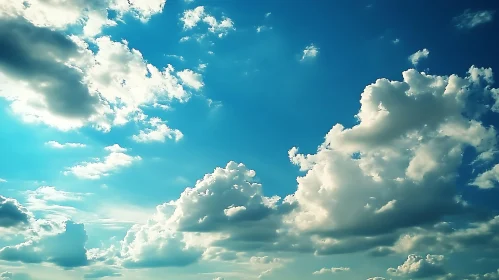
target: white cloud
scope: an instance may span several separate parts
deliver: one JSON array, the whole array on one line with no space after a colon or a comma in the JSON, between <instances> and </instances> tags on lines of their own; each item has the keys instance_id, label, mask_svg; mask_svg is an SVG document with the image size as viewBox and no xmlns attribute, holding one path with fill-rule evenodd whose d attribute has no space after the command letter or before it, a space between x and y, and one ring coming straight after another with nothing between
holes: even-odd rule
<instances>
[{"instance_id":1,"label":"white cloud","mask_svg":"<svg viewBox=\"0 0 499 280\"><path fill-rule=\"evenodd\" d=\"M40 199L46 201L53 201L57 202L66 201L77 201L82 200L84 196L89 195L87 194L81 193L67 192L59 190L52 186L43 186L33 191L25 191L28 195L28 203L32 199Z\"/></svg>"},{"instance_id":2,"label":"white cloud","mask_svg":"<svg viewBox=\"0 0 499 280\"><path fill-rule=\"evenodd\" d=\"M204 6L199 6L193 9L184 11L181 21L184 23L184 29L186 30L194 28L202 19L205 15L205 10Z\"/></svg>"},{"instance_id":3,"label":"white cloud","mask_svg":"<svg viewBox=\"0 0 499 280\"><path fill-rule=\"evenodd\" d=\"M192 29L197 26L200 22L204 22L209 26L208 30L209 32L217 34L218 37L221 38L225 36L231 31L235 30L234 23L231 18L223 17L219 20L214 17L206 12L204 6L198 6L196 8L184 11L183 15L180 20L183 22L184 30L188 30Z\"/></svg>"},{"instance_id":4,"label":"white cloud","mask_svg":"<svg viewBox=\"0 0 499 280\"><path fill-rule=\"evenodd\" d=\"M346 272L350 271L350 268L348 267L334 267L332 268L321 268L320 270L313 272L313 275L317 275L333 273Z\"/></svg>"},{"instance_id":5,"label":"white cloud","mask_svg":"<svg viewBox=\"0 0 499 280\"><path fill-rule=\"evenodd\" d=\"M482 189L487 189L494 188L499 182L499 164L497 164L491 169L486 171L478 176L471 184L472 185L476 186Z\"/></svg>"},{"instance_id":6,"label":"white cloud","mask_svg":"<svg viewBox=\"0 0 499 280\"><path fill-rule=\"evenodd\" d=\"M394 39L392 42L393 44L397 44L400 43L400 39L398 38Z\"/></svg>"},{"instance_id":7,"label":"white cloud","mask_svg":"<svg viewBox=\"0 0 499 280\"><path fill-rule=\"evenodd\" d=\"M0 195L0 232L2 232L2 229L17 228L24 228L30 223L31 215L27 210L27 209L20 205L17 200L10 198L5 197Z\"/></svg>"},{"instance_id":8,"label":"white cloud","mask_svg":"<svg viewBox=\"0 0 499 280\"><path fill-rule=\"evenodd\" d=\"M401 265L396 268L390 268L386 271L392 275L397 276L419 278L423 278L439 276L444 274L443 266L444 256L442 255L429 255L429 254L425 257L414 255L409 255L406 261Z\"/></svg>"},{"instance_id":9,"label":"white cloud","mask_svg":"<svg viewBox=\"0 0 499 280\"><path fill-rule=\"evenodd\" d=\"M182 43L183 42L185 42L191 39L189 36L185 36L183 37L178 41Z\"/></svg>"},{"instance_id":10,"label":"white cloud","mask_svg":"<svg viewBox=\"0 0 499 280\"><path fill-rule=\"evenodd\" d=\"M179 72L177 74L180 78L182 80L183 84L196 90L200 90L204 85L202 78L202 75L191 70L187 69Z\"/></svg>"},{"instance_id":11,"label":"white cloud","mask_svg":"<svg viewBox=\"0 0 499 280\"><path fill-rule=\"evenodd\" d=\"M126 149L120 147L119 145L115 144L115 145L107 147L104 149L110 152L103 160L97 159L92 162L83 162L77 165L68 168L64 173L66 175L72 174L77 177L83 179L87 179L94 180L99 179L102 177L108 176L112 173L122 168L132 165L134 162L142 160L140 156L131 156L125 153Z\"/></svg>"},{"instance_id":12,"label":"white cloud","mask_svg":"<svg viewBox=\"0 0 499 280\"><path fill-rule=\"evenodd\" d=\"M81 143L70 143L72 142L66 143L60 143L56 141L49 141L44 144L53 148L61 149L66 148L82 148L86 147L86 145Z\"/></svg>"},{"instance_id":13,"label":"white cloud","mask_svg":"<svg viewBox=\"0 0 499 280\"><path fill-rule=\"evenodd\" d=\"M68 221L63 224L64 230L58 233L34 238L15 246L7 246L0 249L0 259L13 262L17 261L25 263L37 263L48 262L66 268L70 268L88 265L85 246L87 239L86 232L83 225Z\"/></svg>"},{"instance_id":14,"label":"white cloud","mask_svg":"<svg viewBox=\"0 0 499 280\"><path fill-rule=\"evenodd\" d=\"M256 29L256 32L259 33L260 33L266 30L270 30L274 28L263 25L260 25L262 26L258 26Z\"/></svg>"},{"instance_id":15,"label":"white cloud","mask_svg":"<svg viewBox=\"0 0 499 280\"><path fill-rule=\"evenodd\" d=\"M313 44L312 44L308 46L303 50L303 54L301 60L302 61L314 58L319 54L319 49Z\"/></svg>"},{"instance_id":16,"label":"white cloud","mask_svg":"<svg viewBox=\"0 0 499 280\"><path fill-rule=\"evenodd\" d=\"M7 180L0 178L0 183L6 183L7 181Z\"/></svg>"},{"instance_id":17,"label":"white cloud","mask_svg":"<svg viewBox=\"0 0 499 280\"><path fill-rule=\"evenodd\" d=\"M131 0L114 0L92 1L81 0L69 1L56 1L49 2L41 0L27 0L23 2L9 1L5 1L1 3L2 13L11 16L22 16L37 26L48 27L59 29L63 29L74 24L79 24L83 26L84 35L91 36L98 35L103 27L108 26L115 26L118 22L108 19L108 10L116 11L119 21L124 15L129 14L145 22L154 14L161 13L165 4L166 0L149 0L145 1Z\"/></svg>"},{"instance_id":18,"label":"white cloud","mask_svg":"<svg viewBox=\"0 0 499 280\"><path fill-rule=\"evenodd\" d=\"M134 141L143 143L152 142L160 142L165 143L166 138L171 139L178 141L183 138L182 132L176 129L172 129L164 123L165 122L158 118L151 118L149 121L149 125L153 128L146 128L145 130L141 130L138 135L133 135L132 138Z\"/></svg>"},{"instance_id":19,"label":"white cloud","mask_svg":"<svg viewBox=\"0 0 499 280\"><path fill-rule=\"evenodd\" d=\"M160 104L165 105L174 100L182 102L188 101L190 94L186 92L175 75L173 66L169 65L161 70L147 62L139 51L129 48L127 41L115 42L108 37L101 37L93 40L90 47L86 42L75 36L69 37L55 31L31 25L22 19L15 19L1 25L4 29L0 30L4 38L21 38L12 41L23 55L31 59L22 65L13 65L2 61L8 61L8 55L0 58L1 80L0 97L7 99L13 111L27 122L34 123L44 123L62 130L76 129L88 125L104 131L109 131L113 126L125 124L131 120L141 120L145 118L141 108L147 105ZM52 56L40 56L35 54L39 51L50 52ZM30 32L18 32L22 29ZM22 67L29 67L29 71Z\"/></svg>"},{"instance_id":20,"label":"white cloud","mask_svg":"<svg viewBox=\"0 0 499 280\"><path fill-rule=\"evenodd\" d=\"M372 277L370 278L366 279L368 280L386 280L386 278L382 277Z\"/></svg>"},{"instance_id":21,"label":"white cloud","mask_svg":"<svg viewBox=\"0 0 499 280\"><path fill-rule=\"evenodd\" d=\"M266 13L265 16L266 18L270 17L272 13L270 12Z\"/></svg>"},{"instance_id":22,"label":"white cloud","mask_svg":"<svg viewBox=\"0 0 499 280\"><path fill-rule=\"evenodd\" d=\"M495 11L486 10L482 10L473 12L470 10L466 10L464 13L454 18L454 20L456 23L457 28L462 29L471 29L479 25L480 25L493 21L493 16L494 18Z\"/></svg>"},{"instance_id":23,"label":"white cloud","mask_svg":"<svg viewBox=\"0 0 499 280\"><path fill-rule=\"evenodd\" d=\"M420 60L425 59L429 56L430 53L428 49L424 48L423 50L420 50L413 54L408 57L409 61L416 67Z\"/></svg>"},{"instance_id":24,"label":"white cloud","mask_svg":"<svg viewBox=\"0 0 499 280\"><path fill-rule=\"evenodd\" d=\"M314 232L322 236L332 236L318 243L318 253L323 254L344 250L347 245L355 248L375 246L376 242L389 243L394 241L392 233L402 229L431 221L437 221L446 216L468 211L468 204L459 197L454 183L462 161L463 149L472 147L479 154L485 151L496 150L496 132L494 128L483 125L479 120L480 114L490 109L476 101L491 96L492 91L483 72L477 77L480 83L470 74L476 72L472 66L467 77L427 75L412 69L402 73L403 81L392 81L381 79L366 87L361 96L361 108L356 116L360 123L348 129L337 123L328 133L316 153L307 155L299 154L296 148L289 150L290 160L307 173L298 179L298 190L288 198L294 200L298 206L286 222L296 226L303 232ZM346 238L351 235L364 237ZM333 238L335 236L345 236L345 238Z\"/></svg>"}]
</instances>

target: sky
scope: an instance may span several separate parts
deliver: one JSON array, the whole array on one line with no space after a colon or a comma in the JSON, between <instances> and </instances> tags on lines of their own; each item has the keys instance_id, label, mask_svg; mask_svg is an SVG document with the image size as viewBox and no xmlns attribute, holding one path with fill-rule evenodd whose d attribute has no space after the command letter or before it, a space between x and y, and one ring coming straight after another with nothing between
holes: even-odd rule
<instances>
[{"instance_id":1,"label":"sky","mask_svg":"<svg viewBox=\"0 0 499 280\"><path fill-rule=\"evenodd\" d=\"M499 146L496 128L499 124L499 90L493 71L499 69L497 3L490 1L407 1L385 0L331 1L155 0L0 0L0 280L134 279L217 280L278 279L373 279L499 280Z\"/></svg>"}]
</instances>

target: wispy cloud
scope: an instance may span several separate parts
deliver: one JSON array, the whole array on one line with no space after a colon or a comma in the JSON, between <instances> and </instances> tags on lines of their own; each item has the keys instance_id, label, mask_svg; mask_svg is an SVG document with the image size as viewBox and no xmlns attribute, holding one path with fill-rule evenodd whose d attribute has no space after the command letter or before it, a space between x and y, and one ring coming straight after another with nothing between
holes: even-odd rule
<instances>
[{"instance_id":1,"label":"wispy cloud","mask_svg":"<svg viewBox=\"0 0 499 280\"><path fill-rule=\"evenodd\" d=\"M312 44L308 46L303 50L303 54L301 60L302 61L314 58L319 54L319 48L318 48L313 44Z\"/></svg>"},{"instance_id":2,"label":"wispy cloud","mask_svg":"<svg viewBox=\"0 0 499 280\"><path fill-rule=\"evenodd\" d=\"M44 144L50 147L58 149L69 148L82 148L86 147L86 144L78 143L60 143L56 141L49 141Z\"/></svg>"},{"instance_id":3,"label":"wispy cloud","mask_svg":"<svg viewBox=\"0 0 499 280\"><path fill-rule=\"evenodd\" d=\"M489 10L483 10L472 12L472 11L468 9L462 14L454 18L454 20L456 23L456 27L460 29L471 29L479 25L480 25L493 21L495 11Z\"/></svg>"}]
</instances>

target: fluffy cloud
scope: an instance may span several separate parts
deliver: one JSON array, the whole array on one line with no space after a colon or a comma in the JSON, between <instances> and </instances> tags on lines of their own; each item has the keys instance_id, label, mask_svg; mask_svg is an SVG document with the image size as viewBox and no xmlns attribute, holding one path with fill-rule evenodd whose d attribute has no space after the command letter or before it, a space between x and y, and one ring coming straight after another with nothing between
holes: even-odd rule
<instances>
[{"instance_id":1,"label":"fluffy cloud","mask_svg":"<svg viewBox=\"0 0 499 280\"><path fill-rule=\"evenodd\" d=\"M81 20L80 9L87 7L92 16L95 10L86 6L98 7L106 12L109 3L105 1L61 1L48 5L45 1L33 0L16 7L6 3L3 16L0 16L1 25L0 32L1 38L10 38L1 44L3 48L0 58L0 96L10 103L11 110L28 123L42 123L64 131L91 126L103 131L108 131L114 126L123 125L131 120L142 121L147 117L142 111L143 107L152 105L167 106L173 101L186 102L191 94L185 91L172 65L168 65L163 69L159 69L146 61L138 50L130 49L126 41L114 42L107 36L85 40L76 36L68 36L53 27L60 28ZM152 0L148 1L134 1L118 0L111 3L116 10L134 14L141 19L146 19L155 13L160 12L165 1ZM183 81L186 85L199 90L203 81L200 74L193 73ZM85 28L96 29L99 24L95 23L94 17L90 16ZM189 74L191 70L186 69L180 74ZM51 20L60 18L63 22L57 23ZM53 143L55 148L61 146ZM72 19L64 19L65 15Z\"/></svg>"},{"instance_id":2,"label":"fluffy cloud","mask_svg":"<svg viewBox=\"0 0 499 280\"><path fill-rule=\"evenodd\" d=\"M403 82L381 79L366 87L361 98L361 108L357 116L359 123L351 128L345 128L339 124L335 125L327 135L316 154L300 155L295 147L289 151L290 160L308 173L298 179L298 189L292 197L299 206L292 214L288 222L297 226L300 230L331 238L321 240L321 249L327 251L328 247L339 248L350 242L358 249L363 242L365 250L377 243L391 244L396 236L391 233L414 226L433 223L448 215L458 215L470 209L458 195L455 185L455 179L462 160L463 149L470 147L475 149L478 154L496 148L496 132L493 127L485 127L478 118L488 107L477 102L479 96L491 97L491 90L485 77L482 73L477 80L470 74L477 68L471 67L469 77L427 75L413 70L403 72ZM345 240L347 236L356 242Z\"/></svg>"},{"instance_id":3,"label":"fluffy cloud","mask_svg":"<svg viewBox=\"0 0 499 280\"><path fill-rule=\"evenodd\" d=\"M0 228L6 228L23 227L28 225L31 217L27 210L18 203L17 200L5 197L0 195Z\"/></svg>"},{"instance_id":4,"label":"fluffy cloud","mask_svg":"<svg viewBox=\"0 0 499 280\"><path fill-rule=\"evenodd\" d=\"M59 29L64 29L72 25L78 24L83 26L83 31L86 36L94 36L100 33L103 26L113 26L117 24L116 21L108 19L108 11L114 11L120 21L125 14L130 14L144 22L148 20L153 15L162 12L166 0L148 0L144 1L132 0L94 0L56 1L28 0L23 2L9 1L4 1L0 2L1 12L4 16L17 16L25 18L37 26L47 27Z\"/></svg>"},{"instance_id":5,"label":"fluffy cloud","mask_svg":"<svg viewBox=\"0 0 499 280\"><path fill-rule=\"evenodd\" d=\"M444 256L440 255L427 255L426 258L420 256L414 255L409 255L406 261L401 265L396 268L390 268L386 271L391 275L398 276L416 278L420 278L433 277L444 274L443 265Z\"/></svg>"},{"instance_id":6,"label":"fluffy cloud","mask_svg":"<svg viewBox=\"0 0 499 280\"><path fill-rule=\"evenodd\" d=\"M53 148L59 149L68 148L82 148L86 147L86 145L81 143L60 143L56 141L49 141L44 144Z\"/></svg>"},{"instance_id":7,"label":"fluffy cloud","mask_svg":"<svg viewBox=\"0 0 499 280\"><path fill-rule=\"evenodd\" d=\"M456 22L456 27L460 29L471 29L479 25L481 25L492 21L495 13L495 11L483 10L473 12L470 10L466 10L464 13L454 18L454 22Z\"/></svg>"},{"instance_id":8,"label":"fluffy cloud","mask_svg":"<svg viewBox=\"0 0 499 280\"><path fill-rule=\"evenodd\" d=\"M202 78L202 75L194 72L194 71L187 69L177 73L177 74L180 78L182 80L183 84L196 90L200 90L204 85Z\"/></svg>"},{"instance_id":9,"label":"fluffy cloud","mask_svg":"<svg viewBox=\"0 0 499 280\"><path fill-rule=\"evenodd\" d=\"M313 275L318 275L332 273L346 272L350 271L350 268L346 267L333 267L331 268L321 268L320 270L313 272Z\"/></svg>"},{"instance_id":10,"label":"fluffy cloud","mask_svg":"<svg viewBox=\"0 0 499 280\"><path fill-rule=\"evenodd\" d=\"M393 248L395 251L402 252L428 251L433 252L456 252L474 249L478 249L484 254L488 254L495 255L499 248L499 240L497 237L499 234L499 215L489 220L482 222L474 222L455 230L452 225L447 223L438 224L431 229L419 230L415 230L410 233L402 235Z\"/></svg>"},{"instance_id":11,"label":"fluffy cloud","mask_svg":"<svg viewBox=\"0 0 499 280\"><path fill-rule=\"evenodd\" d=\"M425 59L429 56L430 53L428 49L424 48L423 50L420 50L413 54L408 57L409 61L416 67L420 60Z\"/></svg>"},{"instance_id":12,"label":"fluffy cloud","mask_svg":"<svg viewBox=\"0 0 499 280\"><path fill-rule=\"evenodd\" d=\"M108 156L105 156L103 160L97 159L92 162L83 162L75 166L67 168L67 170L63 172L66 175L72 174L79 178L84 179L88 179L95 180L105 176L109 176L113 172L115 172L121 168L127 167L131 165L135 162L141 160L141 156L131 156L125 153L127 150L116 144L115 145L106 147L105 150L109 152Z\"/></svg>"},{"instance_id":13,"label":"fluffy cloud","mask_svg":"<svg viewBox=\"0 0 499 280\"><path fill-rule=\"evenodd\" d=\"M368 280L386 280L386 278L382 277L372 277L370 278L366 279Z\"/></svg>"},{"instance_id":14,"label":"fluffy cloud","mask_svg":"<svg viewBox=\"0 0 499 280\"><path fill-rule=\"evenodd\" d=\"M156 221L152 220L146 225L140 226L137 225L131 228L122 242L121 255L123 267L133 268L156 267L176 267L185 266L194 263L201 257L202 251L198 248L187 245L183 238L183 234L172 230Z\"/></svg>"},{"instance_id":15,"label":"fluffy cloud","mask_svg":"<svg viewBox=\"0 0 499 280\"><path fill-rule=\"evenodd\" d=\"M206 12L204 6L198 6L196 8L184 11L183 15L180 20L183 22L184 30L188 30L192 29L197 26L201 22L205 22L208 26L208 31L211 33L217 34L217 36L221 38L227 35L231 31L235 30L234 23L230 18L226 17L222 17L222 19L217 19L211 15Z\"/></svg>"},{"instance_id":16,"label":"fluffy cloud","mask_svg":"<svg viewBox=\"0 0 499 280\"><path fill-rule=\"evenodd\" d=\"M145 130L141 130L138 135L133 135L132 139L137 142L147 143L148 142L158 142L165 143L166 138L171 139L178 141L183 138L182 132L176 129L172 129L164 123L165 122L158 118L151 118L149 123L152 128L146 128Z\"/></svg>"},{"instance_id":17,"label":"fluffy cloud","mask_svg":"<svg viewBox=\"0 0 499 280\"><path fill-rule=\"evenodd\" d=\"M62 267L69 268L87 265L88 263L85 245L87 238L86 232L82 224L76 224L68 220L64 225L64 230L54 235L50 235L36 239L32 239L15 246L8 246L0 249L0 259L7 261L17 261L25 263L35 263L48 262Z\"/></svg>"},{"instance_id":18,"label":"fluffy cloud","mask_svg":"<svg viewBox=\"0 0 499 280\"><path fill-rule=\"evenodd\" d=\"M303 50L303 54L301 60L302 61L303 61L314 58L315 57L319 54L319 49L313 44L312 44L308 46Z\"/></svg>"},{"instance_id":19,"label":"fluffy cloud","mask_svg":"<svg viewBox=\"0 0 499 280\"><path fill-rule=\"evenodd\" d=\"M0 38L9 38L0 43L3 47L0 57L0 75L1 85L0 96L5 98L11 102L11 107L14 112L23 116L24 120L30 122L44 122L64 130L81 126L83 122L94 118L97 113L102 111L97 94L90 91L83 83L83 74L76 68L64 63L79 56L78 46L66 36L44 27L39 27L20 18L0 18Z\"/></svg>"},{"instance_id":20,"label":"fluffy cloud","mask_svg":"<svg viewBox=\"0 0 499 280\"><path fill-rule=\"evenodd\" d=\"M489 189L495 187L499 181L499 164L497 164L491 169L479 175L471 184L478 187L482 189Z\"/></svg>"}]
</instances>

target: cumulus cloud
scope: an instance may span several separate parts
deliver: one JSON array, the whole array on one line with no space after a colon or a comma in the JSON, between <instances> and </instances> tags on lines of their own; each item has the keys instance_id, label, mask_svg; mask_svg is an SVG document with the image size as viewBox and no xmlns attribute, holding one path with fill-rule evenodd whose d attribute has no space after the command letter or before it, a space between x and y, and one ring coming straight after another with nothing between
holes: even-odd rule
<instances>
[{"instance_id":1,"label":"cumulus cloud","mask_svg":"<svg viewBox=\"0 0 499 280\"><path fill-rule=\"evenodd\" d=\"M87 179L94 180L99 179L102 177L108 176L112 173L117 171L122 168L130 166L134 163L141 160L141 156L131 156L125 153L127 150L116 144L115 145L106 147L105 150L110 153L102 159L96 159L91 162L83 162L67 169L64 173L66 175L72 174L77 177L83 179Z\"/></svg>"},{"instance_id":2,"label":"cumulus cloud","mask_svg":"<svg viewBox=\"0 0 499 280\"><path fill-rule=\"evenodd\" d=\"M461 15L455 17L454 22L456 23L456 27L460 29L471 29L477 26L493 21L495 11L489 10L472 11L468 9L468 10L464 11Z\"/></svg>"},{"instance_id":3,"label":"cumulus cloud","mask_svg":"<svg viewBox=\"0 0 499 280\"><path fill-rule=\"evenodd\" d=\"M60 143L56 141L49 141L44 144L53 148L59 149L68 148L82 148L86 147L86 145L81 143L70 143L72 142L66 143Z\"/></svg>"},{"instance_id":4,"label":"cumulus cloud","mask_svg":"<svg viewBox=\"0 0 499 280\"><path fill-rule=\"evenodd\" d=\"M429 56L430 53L428 49L424 48L423 50L420 50L413 54L408 57L409 61L416 67L420 60L425 59Z\"/></svg>"},{"instance_id":5,"label":"cumulus cloud","mask_svg":"<svg viewBox=\"0 0 499 280\"><path fill-rule=\"evenodd\" d=\"M215 34L221 38L227 35L231 31L235 30L234 23L231 18L225 17L218 19L206 12L204 6L198 6L196 8L184 11L183 15L180 20L183 22L184 30L188 30L192 29L202 22L208 25L208 31Z\"/></svg>"},{"instance_id":6,"label":"cumulus cloud","mask_svg":"<svg viewBox=\"0 0 499 280\"><path fill-rule=\"evenodd\" d=\"M485 104L477 104L477 96L490 97L491 89L476 82L472 76L462 78L455 75L447 76L432 76L412 70L403 72L403 82L381 79L366 87L361 98L361 108L357 116L359 123L351 128L346 128L339 124L335 125L326 136L316 154L307 155L299 154L295 147L289 151L290 160L299 166L307 175L298 178L298 189L293 196L299 207L292 213L289 223L294 224L303 231L315 233L332 238L321 241L322 250L328 251L327 247L340 247L345 236L354 236L368 247L380 243L388 244L394 240L393 232L404 228L436 222L446 215L455 215L468 211L467 204L459 197L454 183L462 160L463 148L473 147L478 153L496 148L496 132L493 127L485 127L476 117L485 109ZM481 75L479 79L483 82L485 77ZM355 242L356 248L362 243Z\"/></svg>"},{"instance_id":7,"label":"cumulus cloud","mask_svg":"<svg viewBox=\"0 0 499 280\"><path fill-rule=\"evenodd\" d=\"M57 33L46 27L39 27L21 18L0 18L0 39L2 47L0 58L0 75L1 85L0 96L10 101L12 110L16 113L21 115L26 122L44 122L64 130L80 126L85 121L93 118L98 112L102 111L97 94L90 91L83 83L83 74L77 69L64 63L78 56L78 46L71 40L61 33Z\"/></svg>"},{"instance_id":8,"label":"cumulus cloud","mask_svg":"<svg viewBox=\"0 0 499 280\"><path fill-rule=\"evenodd\" d=\"M314 58L319 54L319 49L313 44L312 44L308 46L303 50L303 54L301 60L302 61L303 61Z\"/></svg>"},{"instance_id":9,"label":"cumulus cloud","mask_svg":"<svg viewBox=\"0 0 499 280\"><path fill-rule=\"evenodd\" d=\"M440 255L429 255L429 254L425 257L414 255L409 255L406 261L401 265L396 268L390 268L386 271L391 275L398 276L416 278L423 278L439 276L444 274L443 265L444 256Z\"/></svg>"},{"instance_id":10,"label":"cumulus cloud","mask_svg":"<svg viewBox=\"0 0 499 280\"><path fill-rule=\"evenodd\" d=\"M182 132L177 129L173 129L166 125L165 122L158 118L151 118L149 122L150 128L146 128L145 130L141 130L138 135L133 135L132 138L134 141L142 143L154 142L158 142L165 143L166 138L171 139L178 141L183 138Z\"/></svg>"},{"instance_id":11,"label":"cumulus cloud","mask_svg":"<svg viewBox=\"0 0 499 280\"><path fill-rule=\"evenodd\" d=\"M0 228L6 228L23 227L29 225L30 216L29 212L14 199L5 197L0 195Z\"/></svg>"},{"instance_id":12,"label":"cumulus cloud","mask_svg":"<svg viewBox=\"0 0 499 280\"><path fill-rule=\"evenodd\" d=\"M204 85L202 78L202 75L191 70L187 69L177 73L178 77L179 76L183 83L185 85L196 90L200 90Z\"/></svg>"},{"instance_id":13,"label":"cumulus cloud","mask_svg":"<svg viewBox=\"0 0 499 280\"><path fill-rule=\"evenodd\" d=\"M473 249L479 250L484 254L489 253L493 255L499 250L499 241L496 237L499 233L499 215L482 222L473 222L455 230L450 224L438 224L433 229L419 230L414 230L410 233L402 235L398 241L394 245L393 250L400 252L419 252L423 251L438 252L460 252Z\"/></svg>"},{"instance_id":14,"label":"cumulus cloud","mask_svg":"<svg viewBox=\"0 0 499 280\"><path fill-rule=\"evenodd\" d=\"M125 13L134 15L142 20L146 20L155 13L160 13L164 4L165 0L133 1L65 1L48 4L44 1L30 0L15 6L12 1L5 3L2 11L0 37L9 39L1 44L3 49L0 58L0 96L9 102L11 110L25 121L31 123L42 123L65 131L90 126L103 131L108 131L114 126L123 125L132 120L141 121L146 117L142 111L142 107L155 104L166 106L174 100L185 102L189 99L190 93L186 92L175 74L173 66L169 65L163 69L159 69L146 61L138 50L130 49L126 41L114 42L107 36L89 39L82 35L67 36L60 29L81 22L85 23L84 29L97 33L101 26L107 19L107 9L115 11L119 19ZM97 10L106 14L97 14ZM200 81L200 76L194 76Z\"/></svg>"},{"instance_id":15,"label":"cumulus cloud","mask_svg":"<svg viewBox=\"0 0 499 280\"><path fill-rule=\"evenodd\" d=\"M313 272L313 275L317 275L333 273L346 272L350 271L350 268L348 267L333 267L331 268L321 268L320 270Z\"/></svg>"},{"instance_id":16,"label":"cumulus cloud","mask_svg":"<svg viewBox=\"0 0 499 280\"><path fill-rule=\"evenodd\" d=\"M499 180L499 164L497 164L491 169L486 171L478 176L471 184L478 187L482 189L488 189L493 188L498 184Z\"/></svg>"},{"instance_id":17,"label":"cumulus cloud","mask_svg":"<svg viewBox=\"0 0 499 280\"><path fill-rule=\"evenodd\" d=\"M86 232L83 225L74 223L71 221L66 221L64 225L64 230L54 235L49 235L36 239L31 239L15 246L7 246L0 249L0 259L5 261L29 263L37 263L48 262L62 267L69 268L87 265L88 263L85 245L87 238Z\"/></svg>"}]
</instances>

